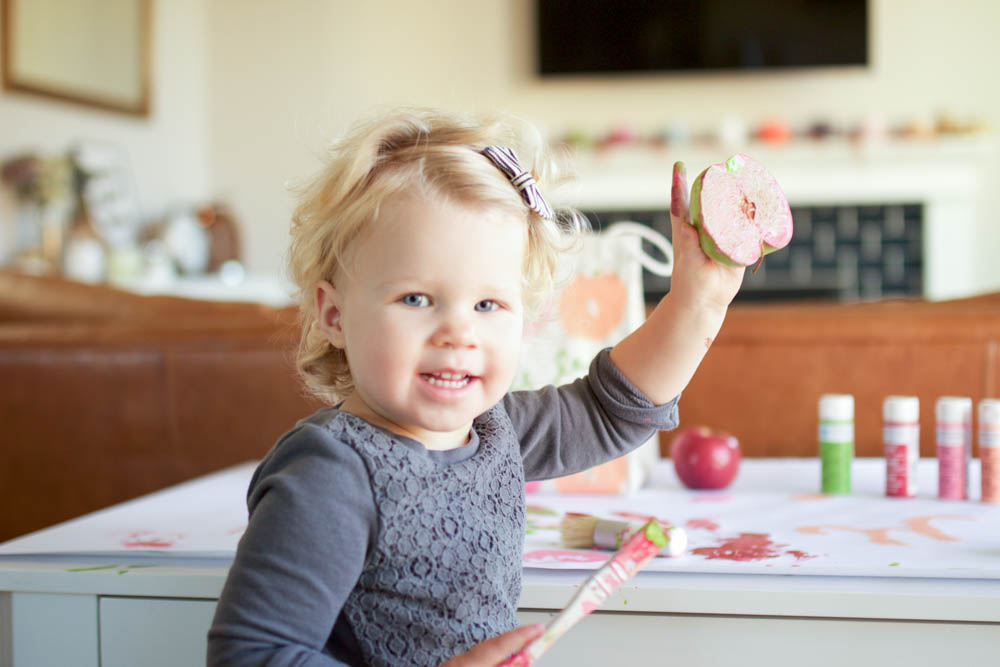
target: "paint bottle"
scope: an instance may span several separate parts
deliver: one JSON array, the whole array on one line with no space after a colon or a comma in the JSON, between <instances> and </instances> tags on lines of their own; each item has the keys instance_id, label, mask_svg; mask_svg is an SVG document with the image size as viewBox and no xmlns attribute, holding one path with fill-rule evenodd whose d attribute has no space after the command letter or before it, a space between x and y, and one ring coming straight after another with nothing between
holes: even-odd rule
<instances>
[{"instance_id":1,"label":"paint bottle","mask_svg":"<svg viewBox=\"0 0 1000 667\"><path fill-rule=\"evenodd\" d=\"M969 469L971 462L971 417L972 403L971 398L965 397L945 396L939 398L936 404L936 445L938 465L938 497L942 499L963 500L969 498Z\"/></svg>"},{"instance_id":2,"label":"paint bottle","mask_svg":"<svg viewBox=\"0 0 1000 667\"><path fill-rule=\"evenodd\" d=\"M981 463L981 501L991 503L1000 503L1000 399L991 399L987 398L980 401L978 408L978 439L979 455Z\"/></svg>"},{"instance_id":3,"label":"paint bottle","mask_svg":"<svg viewBox=\"0 0 1000 667\"><path fill-rule=\"evenodd\" d=\"M844 494L851 492L851 469L854 453L854 396L847 394L824 394L819 400L819 444L821 464L821 493Z\"/></svg>"},{"instance_id":4,"label":"paint bottle","mask_svg":"<svg viewBox=\"0 0 1000 667\"><path fill-rule=\"evenodd\" d=\"M886 460L886 497L914 497L917 493L917 466L919 459L919 399L914 396L888 396L883 403L883 431L884 453Z\"/></svg>"}]
</instances>

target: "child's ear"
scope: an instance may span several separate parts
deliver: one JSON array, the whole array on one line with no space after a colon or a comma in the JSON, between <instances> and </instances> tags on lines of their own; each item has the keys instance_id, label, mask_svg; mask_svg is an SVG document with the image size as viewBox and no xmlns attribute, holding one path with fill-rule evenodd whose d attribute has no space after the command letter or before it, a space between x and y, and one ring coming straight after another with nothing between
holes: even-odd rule
<instances>
[{"instance_id":1,"label":"child's ear","mask_svg":"<svg viewBox=\"0 0 1000 667\"><path fill-rule=\"evenodd\" d=\"M341 349L345 347L343 330L341 325L340 292L328 281L322 281L317 284L315 295L317 311L317 325L334 347Z\"/></svg>"}]
</instances>

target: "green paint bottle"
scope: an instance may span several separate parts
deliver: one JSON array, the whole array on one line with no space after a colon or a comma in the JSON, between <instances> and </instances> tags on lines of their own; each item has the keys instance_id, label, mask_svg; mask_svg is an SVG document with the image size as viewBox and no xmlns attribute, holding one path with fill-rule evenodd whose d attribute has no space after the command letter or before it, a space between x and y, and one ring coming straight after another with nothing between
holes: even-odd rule
<instances>
[{"instance_id":1,"label":"green paint bottle","mask_svg":"<svg viewBox=\"0 0 1000 667\"><path fill-rule=\"evenodd\" d=\"M819 400L819 445L821 464L821 492L831 494L846 494L851 492L851 467L854 455L854 397L848 394L824 394Z\"/></svg>"}]
</instances>

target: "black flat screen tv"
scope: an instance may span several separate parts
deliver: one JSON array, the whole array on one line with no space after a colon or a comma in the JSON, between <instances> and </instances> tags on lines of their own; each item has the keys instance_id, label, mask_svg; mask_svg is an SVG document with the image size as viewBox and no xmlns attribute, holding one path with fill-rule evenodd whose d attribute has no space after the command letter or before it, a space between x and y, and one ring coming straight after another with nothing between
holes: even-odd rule
<instances>
[{"instance_id":1,"label":"black flat screen tv","mask_svg":"<svg viewBox=\"0 0 1000 667\"><path fill-rule=\"evenodd\" d=\"M557 75L760 70L831 66L864 66L868 64L868 2L864 0L535 0L536 20L537 72L543 76Z\"/></svg>"}]
</instances>

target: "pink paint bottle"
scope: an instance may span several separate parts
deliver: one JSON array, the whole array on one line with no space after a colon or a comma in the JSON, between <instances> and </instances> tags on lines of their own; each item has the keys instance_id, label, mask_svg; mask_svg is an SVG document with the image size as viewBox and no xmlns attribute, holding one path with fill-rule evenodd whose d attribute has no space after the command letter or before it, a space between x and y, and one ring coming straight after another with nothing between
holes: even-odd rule
<instances>
[{"instance_id":1,"label":"pink paint bottle","mask_svg":"<svg viewBox=\"0 0 1000 667\"><path fill-rule=\"evenodd\" d=\"M991 399L987 398L980 401L978 408L978 439L979 455L981 463L981 501L991 503L1000 503L1000 399Z\"/></svg>"},{"instance_id":2,"label":"pink paint bottle","mask_svg":"<svg viewBox=\"0 0 1000 667\"><path fill-rule=\"evenodd\" d=\"M969 468L971 464L971 419L972 403L971 398L965 397L945 396L939 398L936 404L936 444L938 464L938 497L942 499L963 500L969 498Z\"/></svg>"},{"instance_id":3,"label":"pink paint bottle","mask_svg":"<svg viewBox=\"0 0 1000 667\"><path fill-rule=\"evenodd\" d=\"M917 466L919 459L919 399L914 396L888 396L883 403L883 430L884 452L886 460L886 497L914 497L917 493Z\"/></svg>"}]
</instances>

